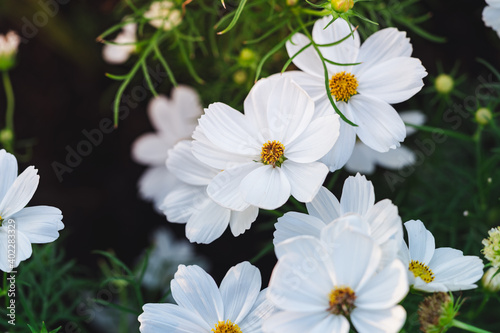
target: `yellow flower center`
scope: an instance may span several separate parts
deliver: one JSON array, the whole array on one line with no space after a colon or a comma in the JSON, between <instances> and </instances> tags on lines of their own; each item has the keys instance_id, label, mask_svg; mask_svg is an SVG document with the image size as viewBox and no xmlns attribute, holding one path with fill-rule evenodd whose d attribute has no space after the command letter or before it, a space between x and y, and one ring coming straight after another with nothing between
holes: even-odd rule
<instances>
[{"instance_id":1,"label":"yellow flower center","mask_svg":"<svg viewBox=\"0 0 500 333\"><path fill-rule=\"evenodd\" d=\"M2 225L3 219L1 215L0 218L0 228Z\"/></svg>"},{"instance_id":2,"label":"yellow flower center","mask_svg":"<svg viewBox=\"0 0 500 333\"><path fill-rule=\"evenodd\" d=\"M233 323L229 320L225 321L219 321L211 331L215 333L242 333L242 332L238 325Z\"/></svg>"},{"instance_id":3,"label":"yellow flower center","mask_svg":"<svg viewBox=\"0 0 500 333\"><path fill-rule=\"evenodd\" d=\"M420 277L424 282L429 283L433 281L435 277L434 278L434 274L430 268L424 264L419 262L419 261L412 260L409 265L409 270L413 273L415 277Z\"/></svg>"},{"instance_id":4,"label":"yellow flower center","mask_svg":"<svg viewBox=\"0 0 500 333\"><path fill-rule=\"evenodd\" d=\"M273 168L277 166L280 167L281 165L286 159L284 156L283 157L285 148L283 144L278 141L274 140L273 141L269 141L265 143L262 147L261 156L261 162L267 165L272 164Z\"/></svg>"},{"instance_id":5,"label":"yellow flower center","mask_svg":"<svg viewBox=\"0 0 500 333\"><path fill-rule=\"evenodd\" d=\"M357 93L358 82L356 78L353 74L343 71L333 75L329 82L329 85L332 96L334 96L337 101L341 101L348 102L351 97Z\"/></svg>"},{"instance_id":6,"label":"yellow flower center","mask_svg":"<svg viewBox=\"0 0 500 333\"><path fill-rule=\"evenodd\" d=\"M338 286L331 291L329 295L329 307L327 310L331 313L337 315L349 316L352 311L355 307L355 303L356 297L354 291L350 287L346 286Z\"/></svg>"}]
</instances>

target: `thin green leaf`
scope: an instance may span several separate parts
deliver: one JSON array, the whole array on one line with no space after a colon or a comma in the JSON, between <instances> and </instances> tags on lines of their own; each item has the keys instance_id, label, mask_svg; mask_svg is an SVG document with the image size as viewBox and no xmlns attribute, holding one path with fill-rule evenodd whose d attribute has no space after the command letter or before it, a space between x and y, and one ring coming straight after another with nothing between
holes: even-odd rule
<instances>
[{"instance_id":1,"label":"thin green leaf","mask_svg":"<svg viewBox=\"0 0 500 333\"><path fill-rule=\"evenodd\" d=\"M499 72L489 63L485 60L481 58L476 58L477 61L487 67L498 79L499 81L500 79L500 72Z\"/></svg>"},{"instance_id":2,"label":"thin green leaf","mask_svg":"<svg viewBox=\"0 0 500 333\"><path fill-rule=\"evenodd\" d=\"M393 19L400 24L401 24L407 27L414 32L422 37L434 42L439 43L444 43L446 42L446 38L433 35L433 34L429 33L407 19L403 19L397 16L394 16Z\"/></svg>"},{"instance_id":3,"label":"thin green leaf","mask_svg":"<svg viewBox=\"0 0 500 333\"><path fill-rule=\"evenodd\" d=\"M150 76L145 62L142 62L141 66L142 68L143 74L144 76L150 91L151 91L154 96L155 97L159 96L154 86Z\"/></svg>"},{"instance_id":4,"label":"thin green leaf","mask_svg":"<svg viewBox=\"0 0 500 333\"><path fill-rule=\"evenodd\" d=\"M447 136L466 141L471 142L475 140L471 137L467 135L461 133L434 127L422 125L417 125L406 123L404 124L407 126L412 127L422 131L431 132L437 132L443 134Z\"/></svg>"},{"instance_id":5,"label":"thin green leaf","mask_svg":"<svg viewBox=\"0 0 500 333\"><path fill-rule=\"evenodd\" d=\"M247 2L247 0L241 0L235 12L233 19L228 26L223 30L216 33L220 35L225 33L231 30L236 24Z\"/></svg>"},{"instance_id":6,"label":"thin green leaf","mask_svg":"<svg viewBox=\"0 0 500 333\"><path fill-rule=\"evenodd\" d=\"M155 42L155 45L153 45L154 51L156 56L165 70L168 76L171 83L176 87L178 85L173 73L170 67L165 59L161 53L161 51L159 49L157 44Z\"/></svg>"},{"instance_id":7,"label":"thin green leaf","mask_svg":"<svg viewBox=\"0 0 500 333\"><path fill-rule=\"evenodd\" d=\"M281 71L281 73L283 73L295 58L306 49L312 45L312 43L309 43L303 47L298 51L291 57L289 58L283 67Z\"/></svg>"},{"instance_id":8,"label":"thin green leaf","mask_svg":"<svg viewBox=\"0 0 500 333\"><path fill-rule=\"evenodd\" d=\"M255 39L247 41L244 41L243 44L248 44L246 45L258 43L262 41L273 34L276 31L280 29L289 22L286 20L284 21L270 29L265 33L259 37Z\"/></svg>"},{"instance_id":9,"label":"thin green leaf","mask_svg":"<svg viewBox=\"0 0 500 333\"><path fill-rule=\"evenodd\" d=\"M180 40L179 43L179 48L181 52L181 55L187 67L188 71L191 75L198 83L203 84L204 84L204 80L199 77L188 55L184 45Z\"/></svg>"},{"instance_id":10,"label":"thin green leaf","mask_svg":"<svg viewBox=\"0 0 500 333\"><path fill-rule=\"evenodd\" d=\"M129 276L133 276L133 274L131 270L120 260L112 254L108 252L99 250L94 250L96 251L92 251L92 253L98 254L103 256L109 259L109 260L125 270Z\"/></svg>"}]
</instances>

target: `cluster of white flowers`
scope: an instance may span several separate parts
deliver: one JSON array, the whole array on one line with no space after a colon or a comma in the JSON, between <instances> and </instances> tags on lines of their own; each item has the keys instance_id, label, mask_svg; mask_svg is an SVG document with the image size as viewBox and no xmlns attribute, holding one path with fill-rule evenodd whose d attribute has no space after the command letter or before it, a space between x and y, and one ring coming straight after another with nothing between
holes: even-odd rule
<instances>
[{"instance_id":1,"label":"cluster of white flowers","mask_svg":"<svg viewBox=\"0 0 500 333\"><path fill-rule=\"evenodd\" d=\"M392 168L399 168L415 162L415 154L399 145L414 129L406 128L402 118L410 124L421 125L426 118L418 111L398 114L390 104L403 102L421 90L426 72L419 60L411 57L412 47L405 33L393 28L384 29L372 35L361 46L358 33L341 18L328 25L332 18L326 17L315 22L311 39L296 33L286 45L295 65L302 70L273 75L255 83L245 100L243 113L221 103L209 104L191 135L193 123L186 127L185 139L155 154L156 149L144 149L145 155L163 165L178 180L168 190L159 206L170 222L186 223L186 236L191 242L209 243L217 239L229 226L234 236L241 234L256 220L259 209L278 209L291 197L306 204L308 213L288 212L277 220L273 243L278 260L267 289L260 292L261 282L259 270L245 261L230 269L219 288L208 274L197 266L180 266L171 283L172 294L177 304L146 304L139 318L141 332L213 332L217 333L280 332L348 332L352 324L358 332L398 332L406 321L406 312L400 304L411 288L425 292L466 290L473 288L483 274L483 262L476 256L464 256L461 251L449 248L435 248L433 236L419 220L404 223L408 233L408 247L404 241L403 224L396 206L388 199L376 202L373 184L360 174L346 179L340 200L322 185L328 173L344 166L353 171L373 172L376 164ZM355 126L350 125L337 115L327 94L331 95L336 106ZM326 91L323 65L327 67L330 91ZM181 114L196 114L184 107ZM162 180L151 178L151 183L157 184ZM342 43L331 45L347 36Z\"/></svg>"}]
</instances>

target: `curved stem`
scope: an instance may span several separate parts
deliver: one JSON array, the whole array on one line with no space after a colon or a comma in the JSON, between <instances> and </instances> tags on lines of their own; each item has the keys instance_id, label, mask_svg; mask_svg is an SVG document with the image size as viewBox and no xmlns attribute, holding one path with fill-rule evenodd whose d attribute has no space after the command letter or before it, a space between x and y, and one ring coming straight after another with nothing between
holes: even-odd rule
<instances>
[{"instance_id":1,"label":"curved stem","mask_svg":"<svg viewBox=\"0 0 500 333\"><path fill-rule=\"evenodd\" d=\"M484 333L491 333L491 332L484 330L468 324L462 322L455 319L451 322L454 327L462 329L469 332Z\"/></svg>"}]
</instances>

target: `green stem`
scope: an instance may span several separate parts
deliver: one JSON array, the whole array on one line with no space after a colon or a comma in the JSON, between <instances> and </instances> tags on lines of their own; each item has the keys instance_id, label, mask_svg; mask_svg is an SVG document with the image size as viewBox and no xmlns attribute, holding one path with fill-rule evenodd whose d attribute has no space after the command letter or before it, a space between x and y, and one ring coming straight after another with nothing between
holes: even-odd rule
<instances>
[{"instance_id":1,"label":"green stem","mask_svg":"<svg viewBox=\"0 0 500 333\"><path fill-rule=\"evenodd\" d=\"M453 319L452 324L454 327L462 329L469 332L484 333L492 333L489 331L487 331L468 324L462 322L455 319Z\"/></svg>"},{"instance_id":2,"label":"green stem","mask_svg":"<svg viewBox=\"0 0 500 333\"><path fill-rule=\"evenodd\" d=\"M7 104L6 107L6 125L5 129L10 130L13 136L14 131L14 111L15 101L14 94L8 71L2 71L2 78L5 91ZM12 138L3 143L5 147L8 151L13 153L13 137Z\"/></svg>"},{"instance_id":3,"label":"green stem","mask_svg":"<svg viewBox=\"0 0 500 333\"><path fill-rule=\"evenodd\" d=\"M476 163L476 172L477 184L479 195L480 204L480 208L482 211L486 210L486 202L484 194L484 189L481 169L482 169L481 143L482 126L479 126L474 136L475 145Z\"/></svg>"}]
</instances>

